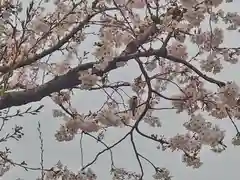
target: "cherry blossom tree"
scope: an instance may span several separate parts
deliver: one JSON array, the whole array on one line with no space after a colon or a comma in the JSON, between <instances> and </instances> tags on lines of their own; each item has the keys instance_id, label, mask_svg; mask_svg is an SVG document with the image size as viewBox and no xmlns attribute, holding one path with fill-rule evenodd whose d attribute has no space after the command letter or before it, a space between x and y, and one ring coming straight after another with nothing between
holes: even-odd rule
<instances>
[{"instance_id":1,"label":"cherry blossom tree","mask_svg":"<svg viewBox=\"0 0 240 180\"><path fill-rule=\"evenodd\" d=\"M92 162L83 165L79 172L72 172L60 161L51 167L44 167L42 157L39 169L31 167L25 162L17 162L9 158L10 149L1 147L0 152L0 176L4 177L4 173L11 173L11 169L17 167L29 170L39 170L41 176L37 179L48 180L93 180L98 178L90 166L98 160L100 155L109 151L112 157L111 149L117 146L127 138L130 138L141 172L131 172L121 167L116 167L112 158L111 172L114 180L133 179L140 180L144 179L143 161L149 163L155 170L154 179L168 180L175 176L168 169L156 166L146 157L139 153L134 140L133 133L137 133L143 138L157 144L157 148L163 151L179 151L182 157L183 165L198 169L203 163L200 158L200 152L204 146L216 153L220 153L226 149L228 144L236 146L240 145L240 133L234 121L240 119L240 93L238 85L232 81L224 82L214 77L224 69L225 64L229 66L237 64L240 53L240 47L225 47L223 43L226 31L240 31L240 15L235 12L228 12L224 10L225 3L234 3L233 0L96 0L45 0L31 1L24 9L22 0L0 0L0 74L1 86L0 97L1 123L0 130L2 132L8 120L16 116L20 118L26 114L37 115L47 107L42 104L36 108L29 105L27 109L20 108L32 102L37 102L46 97L51 99L59 108L53 110L53 117L63 119L65 123L54 133L57 142L71 141L77 136L89 136L107 147L95 156ZM182 124L186 130L186 134L177 134L173 137L166 137L162 134L144 134L139 127L140 122L152 128L163 128L157 113L166 110L172 113L187 113L190 119ZM79 91L103 91L107 98L98 111L81 112L77 107L73 107L71 101ZM128 81L115 81L111 77L111 72L127 68L129 62L135 62L134 69L128 70L139 72L138 76ZM214 124L210 119L227 119L236 128L236 135L231 142L224 142L225 130ZM129 128L128 133L114 144L105 144L104 139L104 132L111 128ZM16 126L13 131L0 138L1 143L11 139L20 140L24 134L22 126ZM41 153L43 153L41 125L39 122L38 132L41 144ZM196 47L198 51L193 57L189 51L189 45ZM177 90L174 95L169 95L169 89L174 86ZM19 108L15 113L11 114L9 109L15 107ZM89 46L89 37L94 37L95 41ZM213 84L214 90L209 89L206 84ZM164 101L170 101L171 107L164 105ZM61 60L56 60L56 54L62 56ZM203 24L207 24L207 28L203 28Z\"/></svg>"}]
</instances>

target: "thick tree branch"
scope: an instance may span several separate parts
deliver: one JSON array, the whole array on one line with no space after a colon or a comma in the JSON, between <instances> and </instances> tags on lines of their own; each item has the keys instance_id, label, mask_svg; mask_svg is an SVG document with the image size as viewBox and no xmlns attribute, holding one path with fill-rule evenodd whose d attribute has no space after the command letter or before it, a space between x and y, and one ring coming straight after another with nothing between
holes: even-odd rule
<instances>
[{"instance_id":1,"label":"thick tree branch","mask_svg":"<svg viewBox=\"0 0 240 180\"><path fill-rule=\"evenodd\" d=\"M59 76L48 82L33 89L15 92L9 92L3 95L0 100L0 110L3 109L14 106L20 106L32 102L40 101L43 98L55 92L59 92L60 90L67 89L75 87L82 82L78 79L80 71L91 69L93 73L101 77L104 73L109 72L117 68L117 62L127 62L128 60L143 57L157 56L160 57L165 58L171 61L183 64L191 69L201 77L209 82L216 84L221 87L225 85L225 83L214 79L204 74L195 67L188 62L184 60L168 55L165 47L155 50L150 49L150 50L142 52L136 52L140 46L144 44L148 39L151 36L156 32L156 26L153 24L143 33L135 39L129 43L119 57L115 57L108 65L104 72L94 68L95 63L86 63L78 66L74 68L67 73L63 75ZM94 15L89 15L86 19L67 36L59 41L58 45L51 48L34 57L33 59L29 59L25 61L18 65L19 67L31 64L32 63L53 52L59 48L77 33L80 29L84 27L86 22L90 20ZM7 67L0 67L0 72L6 72L10 69Z\"/></svg>"},{"instance_id":2,"label":"thick tree branch","mask_svg":"<svg viewBox=\"0 0 240 180\"><path fill-rule=\"evenodd\" d=\"M32 102L40 101L43 98L50 95L51 93L58 92L63 89L66 89L74 87L82 83L79 79L78 81L79 74L77 73L81 71L87 70L93 67L95 63L85 63L87 64L80 65L74 68L67 73L63 75L59 76L52 80L38 87L28 90L16 92L10 92L3 95L0 100L0 110L6 108L13 106L18 106L26 104ZM113 60L104 71L100 71L96 69L93 69L93 71L96 75L101 76L106 72L108 72L117 68L116 63L119 62L125 62L133 58L133 57L137 55L138 54L130 54L132 55L122 56L118 57ZM146 53L141 53L141 55L150 56L151 52L144 52Z\"/></svg>"},{"instance_id":3,"label":"thick tree branch","mask_svg":"<svg viewBox=\"0 0 240 180\"><path fill-rule=\"evenodd\" d=\"M95 63L87 63L76 67L71 70L67 73L56 78L38 87L28 90L16 92L10 92L3 95L0 100L0 110L3 109L14 106L20 106L32 102L40 101L43 98L50 95L51 93L58 92L63 89L72 88L82 83L78 78L79 76L78 72L90 69L91 67L93 73L99 76L101 76L105 73L117 68L117 62L125 62L136 57L146 57L152 55L152 51L150 51L139 53L135 53L140 45L144 44L148 37L152 35L155 29L155 25L148 27L144 33L134 40L129 43L123 52L121 56L114 58L112 62L109 63L107 68L103 71L98 70L93 67ZM127 54L132 53L134 54ZM0 70L1 72L1 67Z\"/></svg>"},{"instance_id":4,"label":"thick tree branch","mask_svg":"<svg viewBox=\"0 0 240 180\"><path fill-rule=\"evenodd\" d=\"M195 67L186 61L169 55L166 56L165 51L161 49L159 50L151 50L143 52L130 54L129 55L121 56L115 58L110 62L108 66L104 71L100 71L94 68L93 67L95 63L87 63L76 67L71 70L67 73L56 78L40 86L33 89L23 91L15 92L11 92L7 93L1 97L0 102L0 110L3 109L14 106L20 106L32 102L40 101L43 98L50 95L51 93L58 92L63 89L72 88L82 83L78 79L78 72L93 68L93 73L101 77L104 73L109 72L117 68L117 62L126 62L131 59L142 57L157 56L162 57L174 62L180 63L185 65L191 69L201 77L209 82L216 84L221 87L225 85L225 83L221 81L216 80L204 74Z\"/></svg>"}]
</instances>

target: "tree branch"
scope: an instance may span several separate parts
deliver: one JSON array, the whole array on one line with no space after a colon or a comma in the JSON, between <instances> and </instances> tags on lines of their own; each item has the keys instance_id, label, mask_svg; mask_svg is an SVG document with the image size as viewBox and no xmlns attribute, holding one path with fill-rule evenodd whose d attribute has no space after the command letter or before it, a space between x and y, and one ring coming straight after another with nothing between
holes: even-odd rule
<instances>
[{"instance_id":1,"label":"tree branch","mask_svg":"<svg viewBox=\"0 0 240 180\"><path fill-rule=\"evenodd\" d=\"M81 22L74 28L73 28L71 32L60 40L59 40L57 44L45 50L31 58L24 59L20 62L18 64L14 65L14 69L15 69L29 65L46 56L58 50L66 43L72 38L73 38L75 34L76 34L83 29L94 16L104 11L117 9L115 8L107 8L109 9L104 9L100 11L93 13L89 15ZM4 74L13 69L11 65L9 66L0 66L0 72Z\"/></svg>"},{"instance_id":2,"label":"tree branch","mask_svg":"<svg viewBox=\"0 0 240 180\"><path fill-rule=\"evenodd\" d=\"M40 101L43 98L50 95L51 93L58 92L63 89L68 89L76 86L82 83L78 78L79 77L78 72L93 68L93 73L99 76L101 76L105 73L113 70L117 68L117 62L126 62L132 59L142 57L147 57L155 55L156 56L162 57L174 62L180 63L185 65L191 69L201 77L209 82L216 84L221 87L225 85L225 83L221 81L216 80L204 74L191 64L181 59L174 57L170 55L166 55L164 50L160 49L161 50L150 50L143 52L135 53L117 57L112 60L109 64L107 68L103 71L98 70L93 67L95 63L88 63L80 65L74 68L67 73L56 78L40 86L33 89L23 91L15 92L10 92L3 95L0 100L0 110L3 109L14 106L20 106L32 102Z\"/></svg>"},{"instance_id":3,"label":"tree branch","mask_svg":"<svg viewBox=\"0 0 240 180\"><path fill-rule=\"evenodd\" d=\"M117 62L126 62L131 59L138 57L146 57L152 55L152 51L153 50L139 53L135 53L140 45L145 43L148 37L152 35L155 29L155 25L148 27L144 33L137 38L130 42L126 47L121 56L114 58L108 65L107 67L103 72L93 67L96 63L92 62L79 65L71 70L67 73L63 75L59 76L48 82L35 88L27 90L22 91L5 93L0 100L0 110L3 109L14 106L20 106L32 102L40 101L43 98L55 92L58 92L63 89L67 89L72 88L82 83L78 78L79 76L78 72L86 70L91 69L94 74L101 76L105 73L117 68ZM132 53L134 54L127 54ZM0 69L1 72L1 66Z\"/></svg>"},{"instance_id":4,"label":"tree branch","mask_svg":"<svg viewBox=\"0 0 240 180\"><path fill-rule=\"evenodd\" d=\"M204 79L209 82L216 84L220 87L226 86L225 85L225 83L221 81L219 81L208 76L204 74L194 66L188 62L179 58L169 55L168 56L167 54L166 59L169 59L171 61L183 64L184 65L191 69L197 74Z\"/></svg>"},{"instance_id":5,"label":"tree branch","mask_svg":"<svg viewBox=\"0 0 240 180\"><path fill-rule=\"evenodd\" d=\"M151 36L156 32L156 27L154 23L153 25L148 28L140 35L129 43L119 57L115 57L108 65L104 71L101 71L95 68L94 69L95 62L87 63L79 65L63 75L59 76L48 82L35 88L27 90L15 92L9 92L4 94L0 99L0 110L3 109L14 106L20 106L32 102L40 101L43 98L55 92L59 92L60 90L73 88L82 83L78 78L79 76L78 72L90 69L92 69L93 74L100 76L117 68L117 62L126 62L131 59L137 59L135 58L145 57L156 56L164 58L174 62L180 63L186 66L191 69L201 77L209 82L216 84L221 87L225 85L225 83L214 79L204 74L190 63L186 61L170 55L168 55L165 47L155 50L151 49L143 52L136 52L140 46L144 44L148 39ZM44 51L33 58L25 61L19 64L18 63L18 67L28 65L36 61L53 52L59 48L77 33L80 29L84 27L87 22L94 16L94 14L90 15L82 22L75 28L71 32L71 33L61 40L59 42L56 46ZM4 67L0 67L0 72L7 72L10 68L6 66Z\"/></svg>"}]
</instances>

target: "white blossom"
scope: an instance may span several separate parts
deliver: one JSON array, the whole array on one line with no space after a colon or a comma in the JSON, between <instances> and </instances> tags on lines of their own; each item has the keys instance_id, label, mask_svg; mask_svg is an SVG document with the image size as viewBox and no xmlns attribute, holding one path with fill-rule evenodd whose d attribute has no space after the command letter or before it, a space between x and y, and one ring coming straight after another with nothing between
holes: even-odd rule
<instances>
[{"instance_id":1,"label":"white blossom","mask_svg":"<svg viewBox=\"0 0 240 180\"><path fill-rule=\"evenodd\" d=\"M235 146L240 146L240 135L237 134L233 139L232 137L232 144Z\"/></svg>"}]
</instances>

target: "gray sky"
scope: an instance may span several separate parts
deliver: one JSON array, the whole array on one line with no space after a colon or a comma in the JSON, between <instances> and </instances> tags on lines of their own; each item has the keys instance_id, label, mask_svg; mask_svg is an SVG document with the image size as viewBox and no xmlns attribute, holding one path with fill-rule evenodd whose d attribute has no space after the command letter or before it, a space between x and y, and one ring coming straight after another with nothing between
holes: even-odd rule
<instances>
[{"instance_id":1,"label":"gray sky","mask_svg":"<svg viewBox=\"0 0 240 180\"><path fill-rule=\"evenodd\" d=\"M41 102L30 104L36 107L39 104L45 104L44 112L37 116L25 116L22 118L13 118L7 125L5 130L9 130L16 124L23 126L25 135L20 142L10 141L6 144L12 149L12 157L15 161L20 162L24 160L32 167L39 167L40 157L40 146L37 129L38 120L40 120L42 128L44 143L44 164L46 168L50 167L55 164L60 159L64 165L68 165L71 170L76 171L80 169L80 149L79 141L80 137L78 135L73 141L60 143L56 141L54 135L59 126L62 121L52 117L52 108L56 107L49 99L45 98ZM189 180L216 179L220 180L231 179L236 179L240 176L239 169L240 158L239 155L239 147L234 147L231 144L231 139L236 133L229 120L219 121L214 120L205 116L209 120L218 124L228 132L224 142L228 145L227 150L221 154L216 154L210 151L207 147L202 151L201 158L204 164L201 168L197 169L187 168L181 161L181 152L164 152L156 149L157 144L141 137L136 136L136 141L139 152L149 158L156 166L168 168L174 177L174 180ZM184 113L175 115L174 111L162 111L157 114L160 118L163 125L163 128L151 128L147 125L143 123L140 129L149 134L154 132L165 135L167 137L171 137L179 133L186 132L181 124L190 118ZM123 167L131 171L140 172L130 141L128 139L112 150L116 167ZM85 112L99 108L105 99L100 92L93 92L79 91L73 100L74 106L81 112ZM92 167L98 176L98 179L103 179L108 180L112 178L109 176L110 164L109 157L109 152L105 152ZM100 150L105 147L85 136L83 145L84 149L84 164L90 162ZM13 180L19 177L25 180L34 180L41 172L27 172L19 168L14 168L1 179L8 180ZM240 86L240 79L238 75L240 64L233 66L226 64L224 71L215 77L222 80L235 80ZM107 130L105 142L110 144L116 141L122 137L127 133L127 129L115 128L111 128ZM118 70L113 74L114 78L120 79L131 80L138 72L133 72L131 68L135 65L131 62L127 68ZM240 46L240 39L239 33L228 33L225 43L229 46ZM145 172L145 179L151 178L153 171L152 167L143 161ZM234 5L229 5L224 8L238 11L240 3L238 0ZM240 128L240 123L237 122L237 123Z\"/></svg>"}]
</instances>

